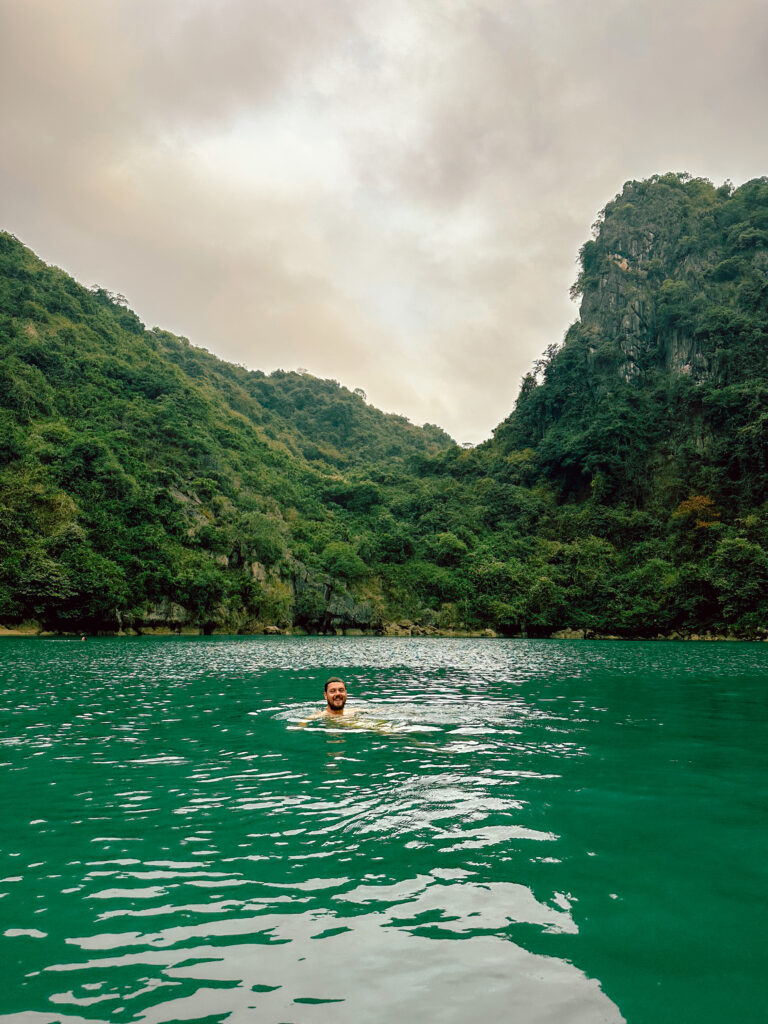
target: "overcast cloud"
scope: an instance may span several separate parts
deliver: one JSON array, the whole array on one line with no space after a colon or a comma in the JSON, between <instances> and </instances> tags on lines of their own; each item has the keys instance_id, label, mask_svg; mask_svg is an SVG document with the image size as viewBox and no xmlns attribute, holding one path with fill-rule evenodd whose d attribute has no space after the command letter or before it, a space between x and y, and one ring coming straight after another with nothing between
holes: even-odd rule
<instances>
[{"instance_id":1,"label":"overcast cloud","mask_svg":"<svg viewBox=\"0 0 768 1024\"><path fill-rule=\"evenodd\" d=\"M162 326L232 361L257 369L298 368L365 390L373 405L445 427L459 442L483 440L512 407L522 376L547 345L559 341L578 312L568 299L577 253L600 209L628 180L674 169L737 183L768 173L768 143L764 111L768 81L768 5L762 0L601 0L66 0L0 0L0 226L79 279L123 293L148 326Z\"/></svg>"}]
</instances>

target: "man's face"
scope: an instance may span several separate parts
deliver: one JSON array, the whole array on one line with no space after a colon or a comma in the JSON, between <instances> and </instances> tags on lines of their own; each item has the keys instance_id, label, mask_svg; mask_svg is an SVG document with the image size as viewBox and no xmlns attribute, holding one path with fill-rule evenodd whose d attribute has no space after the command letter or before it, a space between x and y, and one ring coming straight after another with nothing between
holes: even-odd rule
<instances>
[{"instance_id":1,"label":"man's face","mask_svg":"<svg viewBox=\"0 0 768 1024\"><path fill-rule=\"evenodd\" d=\"M345 684L341 681L335 681L328 684L326 691L326 698L329 710L337 713L343 711L347 698L347 693Z\"/></svg>"}]
</instances>

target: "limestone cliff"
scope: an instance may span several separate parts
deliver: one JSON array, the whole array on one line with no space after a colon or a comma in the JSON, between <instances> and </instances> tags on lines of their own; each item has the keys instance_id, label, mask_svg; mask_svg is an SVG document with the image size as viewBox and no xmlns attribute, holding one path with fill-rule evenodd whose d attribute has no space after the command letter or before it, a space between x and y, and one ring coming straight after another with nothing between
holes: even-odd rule
<instances>
[{"instance_id":1,"label":"limestone cliff","mask_svg":"<svg viewBox=\"0 0 768 1024\"><path fill-rule=\"evenodd\" d=\"M758 179L736 189L669 173L641 182L630 182L604 210L580 253L581 269L573 293L581 296L580 315L560 347L553 346L524 381L516 410L496 431L496 442L513 449L536 448L538 467L568 493L593 488L615 496L622 492L634 500L651 494L656 482L677 478L680 493L697 483L697 470L728 446L732 487L738 490L738 478L760 454L768 363L768 179Z\"/></svg>"}]
</instances>

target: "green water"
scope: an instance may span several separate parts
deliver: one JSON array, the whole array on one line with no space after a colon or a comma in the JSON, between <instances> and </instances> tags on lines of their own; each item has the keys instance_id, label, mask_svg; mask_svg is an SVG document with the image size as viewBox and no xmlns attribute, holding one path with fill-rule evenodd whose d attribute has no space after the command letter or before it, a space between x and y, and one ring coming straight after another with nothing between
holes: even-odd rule
<instances>
[{"instance_id":1,"label":"green water","mask_svg":"<svg viewBox=\"0 0 768 1024\"><path fill-rule=\"evenodd\" d=\"M265 1024L412 1022L720 1022L765 1020L766 808L768 645L354 638L0 640L0 1023L7 1024L94 1021L244 1021ZM343 675L359 716L349 724L297 723L318 706L328 674Z\"/></svg>"}]
</instances>

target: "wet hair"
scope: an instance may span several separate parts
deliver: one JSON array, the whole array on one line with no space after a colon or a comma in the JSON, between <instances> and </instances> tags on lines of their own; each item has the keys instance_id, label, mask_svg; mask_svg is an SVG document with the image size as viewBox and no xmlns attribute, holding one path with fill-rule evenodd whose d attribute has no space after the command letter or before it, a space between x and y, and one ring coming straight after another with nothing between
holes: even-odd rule
<instances>
[{"instance_id":1,"label":"wet hair","mask_svg":"<svg viewBox=\"0 0 768 1024\"><path fill-rule=\"evenodd\" d=\"M345 685L343 680L338 677L329 677L326 681L324 685L324 693L328 694L327 693L328 686L332 683L341 683Z\"/></svg>"}]
</instances>

